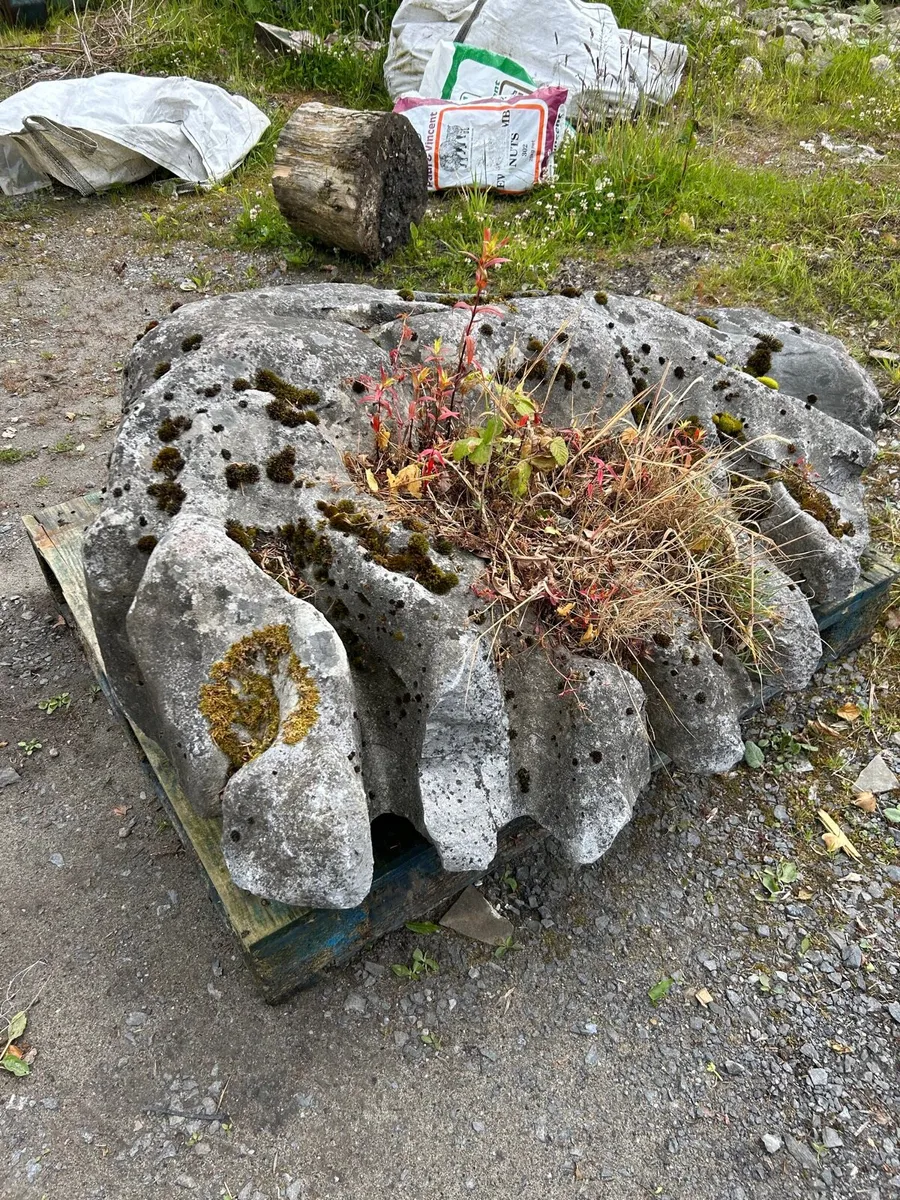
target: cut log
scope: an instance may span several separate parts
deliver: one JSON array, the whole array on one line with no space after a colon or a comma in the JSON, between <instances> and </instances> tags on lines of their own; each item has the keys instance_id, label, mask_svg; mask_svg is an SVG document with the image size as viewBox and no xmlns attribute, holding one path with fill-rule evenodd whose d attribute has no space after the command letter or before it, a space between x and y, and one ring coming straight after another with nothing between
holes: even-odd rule
<instances>
[{"instance_id":1,"label":"cut log","mask_svg":"<svg viewBox=\"0 0 900 1200\"><path fill-rule=\"evenodd\" d=\"M427 204L427 159L423 145L410 123L400 114L348 110L313 102L300 106L289 119L277 144L272 187L281 211L295 233L350 251L375 262L389 256L409 240L411 224L420 222Z\"/></svg>"}]
</instances>

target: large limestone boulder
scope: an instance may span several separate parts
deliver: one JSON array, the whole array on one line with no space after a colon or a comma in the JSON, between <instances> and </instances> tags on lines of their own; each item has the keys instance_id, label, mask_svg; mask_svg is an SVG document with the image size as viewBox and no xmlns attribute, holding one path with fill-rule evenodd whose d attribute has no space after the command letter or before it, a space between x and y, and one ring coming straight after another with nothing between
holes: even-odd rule
<instances>
[{"instance_id":1,"label":"large limestone boulder","mask_svg":"<svg viewBox=\"0 0 900 1200\"><path fill-rule=\"evenodd\" d=\"M84 557L92 613L110 681L126 711L165 749L190 800L203 813L222 813L225 857L238 885L286 902L345 908L361 901L371 882L370 819L386 810L406 817L434 842L448 870L483 870L495 854L497 830L523 814L547 828L576 862L592 862L609 847L647 782L653 750L698 773L727 770L743 753L739 722L759 686L735 654L701 634L687 611L641 673L582 655L515 654L499 668L479 621L481 560L406 529L351 482L342 458L372 437L354 382L387 366L406 312L422 345L458 339L467 316L436 297L411 298L359 285L272 288L187 304L141 337L125 369L124 418L112 457L105 506L86 538ZM832 518L812 515L787 485L773 481L762 524L783 553L758 575L775 616L768 627L773 668L786 688L805 687L821 653L810 603L838 600L853 588L868 539L860 478L872 455L879 400L870 380L834 340L742 309L695 320L641 298L600 296L524 298L481 323L478 352L486 367L524 365L534 339L547 344L545 420L565 427L595 408L607 416L658 383L674 392L680 409L734 449L743 471L761 479L787 455L809 462Z\"/></svg>"}]
</instances>

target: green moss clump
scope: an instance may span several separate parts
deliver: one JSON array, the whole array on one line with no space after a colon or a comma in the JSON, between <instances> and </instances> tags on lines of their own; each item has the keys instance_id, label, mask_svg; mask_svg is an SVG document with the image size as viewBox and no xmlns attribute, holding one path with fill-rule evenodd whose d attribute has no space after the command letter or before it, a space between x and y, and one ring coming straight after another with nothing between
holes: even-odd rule
<instances>
[{"instance_id":1,"label":"green moss clump","mask_svg":"<svg viewBox=\"0 0 900 1200\"><path fill-rule=\"evenodd\" d=\"M839 539L844 536L852 536L855 532L855 527L851 521L843 521L839 510L825 492L815 486L806 471L788 460L782 464L778 471L771 472L767 475L768 479L779 480L801 509L823 524L831 535Z\"/></svg>"},{"instance_id":2,"label":"green moss clump","mask_svg":"<svg viewBox=\"0 0 900 1200\"><path fill-rule=\"evenodd\" d=\"M312 572L314 578L322 582L328 580L334 553L327 535L315 529L300 517L296 522L279 527L273 531L245 525L233 520L226 521L225 533L246 551L257 566L293 594L299 594L305 586L304 573Z\"/></svg>"},{"instance_id":3,"label":"green moss clump","mask_svg":"<svg viewBox=\"0 0 900 1200\"><path fill-rule=\"evenodd\" d=\"M446 537L440 536L433 539L433 546L436 552L446 556L452 553L454 547L452 542Z\"/></svg>"},{"instance_id":4,"label":"green moss clump","mask_svg":"<svg viewBox=\"0 0 900 1200\"><path fill-rule=\"evenodd\" d=\"M225 469L225 476L228 487L232 490L239 490L242 486L258 483L260 476L259 468L256 464L248 463L230 463Z\"/></svg>"},{"instance_id":5,"label":"green moss clump","mask_svg":"<svg viewBox=\"0 0 900 1200\"><path fill-rule=\"evenodd\" d=\"M368 512L356 508L352 501L346 500L333 505L321 500L318 506L332 528L354 536L377 564L389 570L407 575L435 594L444 595L459 583L459 578L455 573L443 570L431 559L428 539L420 532L410 534L406 548L398 551L392 549L389 528L377 523Z\"/></svg>"},{"instance_id":6,"label":"green moss clump","mask_svg":"<svg viewBox=\"0 0 900 1200\"><path fill-rule=\"evenodd\" d=\"M734 438L739 438L743 436L743 423L740 419L729 413L723 412L714 413L712 417L713 422L718 432L726 436Z\"/></svg>"},{"instance_id":7,"label":"green moss clump","mask_svg":"<svg viewBox=\"0 0 900 1200\"><path fill-rule=\"evenodd\" d=\"M174 480L183 468L185 464L185 460L177 449L172 446L166 446L157 453L152 462L152 468L155 472L163 474L168 480Z\"/></svg>"},{"instance_id":8,"label":"green moss clump","mask_svg":"<svg viewBox=\"0 0 900 1200\"><path fill-rule=\"evenodd\" d=\"M775 337L758 333L754 335L757 339L757 344L748 357L745 367L747 372L756 377L768 377L771 371L772 363L772 354L783 349L783 343Z\"/></svg>"},{"instance_id":9,"label":"green moss clump","mask_svg":"<svg viewBox=\"0 0 900 1200\"><path fill-rule=\"evenodd\" d=\"M237 392L243 392L252 388L250 381L244 378L237 378L233 381L232 386L233 390Z\"/></svg>"},{"instance_id":10,"label":"green moss clump","mask_svg":"<svg viewBox=\"0 0 900 1200\"><path fill-rule=\"evenodd\" d=\"M199 348L203 341L202 334L196 333L185 338L180 345L183 352L189 352Z\"/></svg>"},{"instance_id":11,"label":"green moss clump","mask_svg":"<svg viewBox=\"0 0 900 1200\"><path fill-rule=\"evenodd\" d=\"M266 476L275 483L288 484L294 482L295 474L293 469L296 459L296 452L293 446L287 446L281 450L271 455L266 461Z\"/></svg>"},{"instance_id":12,"label":"green moss clump","mask_svg":"<svg viewBox=\"0 0 900 1200\"><path fill-rule=\"evenodd\" d=\"M149 485L146 492L155 500L159 510L171 516L177 515L187 494L184 489L177 481L167 480Z\"/></svg>"},{"instance_id":13,"label":"green moss clump","mask_svg":"<svg viewBox=\"0 0 900 1200\"><path fill-rule=\"evenodd\" d=\"M270 418L277 421L287 428L295 428L306 423L319 425L319 416L312 409L300 410L292 402L284 398L277 397L266 405L266 410Z\"/></svg>"},{"instance_id":14,"label":"green moss clump","mask_svg":"<svg viewBox=\"0 0 900 1200\"><path fill-rule=\"evenodd\" d=\"M164 361L159 363L155 366L153 374L156 380L158 380L171 370L171 363Z\"/></svg>"},{"instance_id":15,"label":"green moss clump","mask_svg":"<svg viewBox=\"0 0 900 1200\"><path fill-rule=\"evenodd\" d=\"M600 305L608 305L608 294L603 291L597 291L594 295L595 302Z\"/></svg>"},{"instance_id":16,"label":"green moss clump","mask_svg":"<svg viewBox=\"0 0 900 1200\"><path fill-rule=\"evenodd\" d=\"M280 403L276 406L268 405L267 410L273 418L287 424L282 414L316 405L321 402L321 395L313 389L297 387L289 383L270 370L264 368L257 371L253 385L259 390L269 393Z\"/></svg>"},{"instance_id":17,"label":"green moss clump","mask_svg":"<svg viewBox=\"0 0 900 1200\"><path fill-rule=\"evenodd\" d=\"M164 418L157 430L157 436L163 443L169 443L174 441L193 426L191 419L183 415L175 415L177 416Z\"/></svg>"},{"instance_id":18,"label":"green moss clump","mask_svg":"<svg viewBox=\"0 0 900 1200\"><path fill-rule=\"evenodd\" d=\"M756 377L768 375L771 368L772 361L770 349L760 342L750 354L745 364L745 371Z\"/></svg>"},{"instance_id":19,"label":"green moss clump","mask_svg":"<svg viewBox=\"0 0 900 1200\"><path fill-rule=\"evenodd\" d=\"M519 376L526 375L539 380L546 378L549 369L549 365L545 357L541 357L546 349L545 345L539 338L532 336L527 340L526 347L530 359Z\"/></svg>"},{"instance_id":20,"label":"green moss clump","mask_svg":"<svg viewBox=\"0 0 900 1200\"><path fill-rule=\"evenodd\" d=\"M273 744L279 734L285 744L296 744L305 738L319 717L319 693L315 680L293 651L287 625L279 624L260 629L234 643L222 659L212 665L208 682L201 687L198 708L207 721L212 739L235 769L249 762ZM272 679L285 674L292 681L297 693L296 703L283 717Z\"/></svg>"},{"instance_id":21,"label":"green moss clump","mask_svg":"<svg viewBox=\"0 0 900 1200\"><path fill-rule=\"evenodd\" d=\"M755 336L760 344L766 347L773 353L780 352L783 348L783 342L773 335L757 332L752 336Z\"/></svg>"},{"instance_id":22,"label":"green moss clump","mask_svg":"<svg viewBox=\"0 0 900 1200\"><path fill-rule=\"evenodd\" d=\"M225 531L227 536L248 552L252 550L257 533L256 527L249 527L245 526L233 519L226 520Z\"/></svg>"},{"instance_id":23,"label":"green moss clump","mask_svg":"<svg viewBox=\"0 0 900 1200\"><path fill-rule=\"evenodd\" d=\"M567 392L571 392L574 388L576 380L576 374L573 368L566 362L564 362L559 365L557 373L563 384L564 388Z\"/></svg>"},{"instance_id":24,"label":"green moss clump","mask_svg":"<svg viewBox=\"0 0 900 1200\"><path fill-rule=\"evenodd\" d=\"M409 302L414 300L414 292L408 288L403 288L398 290L398 295L400 299Z\"/></svg>"},{"instance_id":25,"label":"green moss clump","mask_svg":"<svg viewBox=\"0 0 900 1200\"><path fill-rule=\"evenodd\" d=\"M703 315L697 315L695 319L700 323L714 329L718 329L718 322L713 318Z\"/></svg>"},{"instance_id":26,"label":"green moss clump","mask_svg":"<svg viewBox=\"0 0 900 1200\"><path fill-rule=\"evenodd\" d=\"M575 286L565 286L560 289L560 295L569 298L575 298L583 295L583 289Z\"/></svg>"},{"instance_id":27,"label":"green moss clump","mask_svg":"<svg viewBox=\"0 0 900 1200\"><path fill-rule=\"evenodd\" d=\"M158 539L153 535L146 535L137 540L136 547L139 552L149 555L154 549L158 543Z\"/></svg>"}]
</instances>

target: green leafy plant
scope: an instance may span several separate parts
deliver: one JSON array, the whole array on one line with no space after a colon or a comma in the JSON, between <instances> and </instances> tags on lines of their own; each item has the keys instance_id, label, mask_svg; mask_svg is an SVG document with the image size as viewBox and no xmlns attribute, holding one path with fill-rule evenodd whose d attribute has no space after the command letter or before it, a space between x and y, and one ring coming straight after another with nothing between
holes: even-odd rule
<instances>
[{"instance_id":1,"label":"green leafy plant","mask_svg":"<svg viewBox=\"0 0 900 1200\"><path fill-rule=\"evenodd\" d=\"M32 738L27 740L18 742L18 746L28 758L36 751L42 749L42 743L37 739Z\"/></svg>"},{"instance_id":2,"label":"green leafy plant","mask_svg":"<svg viewBox=\"0 0 900 1200\"><path fill-rule=\"evenodd\" d=\"M744 760L747 766L754 770L762 768L766 761L764 752L758 744L752 740L748 740L745 744L744 751Z\"/></svg>"},{"instance_id":3,"label":"green leafy plant","mask_svg":"<svg viewBox=\"0 0 900 1200\"><path fill-rule=\"evenodd\" d=\"M49 715L60 709L68 710L71 703L71 697L68 692L64 692L49 698L41 699L38 703L37 707Z\"/></svg>"},{"instance_id":4,"label":"green leafy plant","mask_svg":"<svg viewBox=\"0 0 900 1200\"><path fill-rule=\"evenodd\" d=\"M14 1044L24 1034L27 1024L27 1015L23 1010L6 1019L6 1028L0 1037L0 1041L5 1043L0 1054L0 1068L16 1076L27 1076L30 1072L30 1067Z\"/></svg>"},{"instance_id":5,"label":"green leafy plant","mask_svg":"<svg viewBox=\"0 0 900 1200\"><path fill-rule=\"evenodd\" d=\"M900 824L900 807L889 807L882 810L886 819L892 823L896 824Z\"/></svg>"},{"instance_id":6,"label":"green leafy plant","mask_svg":"<svg viewBox=\"0 0 900 1200\"><path fill-rule=\"evenodd\" d=\"M400 964L393 964L391 969L396 976L406 979L418 979L433 973L438 973L439 965L437 961L420 948L416 948L413 952L410 965Z\"/></svg>"},{"instance_id":7,"label":"green leafy plant","mask_svg":"<svg viewBox=\"0 0 900 1200\"><path fill-rule=\"evenodd\" d=\"M426 1031L421 1032L421 1041L426 1045L433 1049L437 1054L442 1048L442 1040L438 1034L432 1031Z\"/></svg>"},{"instance_id":8,"label":"green leafy plant","mask_svg":"<svg viewBox=\"0 0 900 1200\"><path fill-rule=\"evenodd\" d=\"M666 976L662 978L652 985L648 990L648 996L652 1004L656 1006L667 997L674 983L674 978Z\"/></svg>"},{"instance_id":9,"label":"green leafy plant","mask_svg":"<svg viewBox=\"0 0 900 1200\"><path fill-rule=\"evenodd\" d=\"M778 775L788 769L796 759L805 754L817 752L817 746L804 740L783 726L775 731L766 731L754 741L745 742L744 761L753 769L765 768L772 773Z\"/></svg>"},{"instance_id":10,"label":"green leafy plant","mask_svg":"<svg viewBox=\"0 0 900 1200\"><path fill-rule=\"evenodd\" d=\"M440 933L441 929L439 925L433 922L427 921L412 921L406 923L406 929L414 933L422 935L431 935Z\"/></svg>"},{"instance_id":11,"label":"green leafy plant","mask_svg":"<svg viewBox=\"0 0 900 1200\"><path fill-rule=\"evenodd\" d=\"M514 941L513 936L508 936L494 949L494 958L501 959L511 952L520 951L524 949L523 945Z\"/></svg>"},{"instance_id":12,"label":"green leafy plant","mask_svg":"<svg viewBox=\"0 0 900 1200\"><path fill-rule=\"evenodd\" d=\"M759 878L764 890L762 893L757 893L757 898L769 902L783 898L788 888L798 878L798 870L794 862L782 861L773 867L768 866L759 871Z\"/></svg>"}]
</instances>

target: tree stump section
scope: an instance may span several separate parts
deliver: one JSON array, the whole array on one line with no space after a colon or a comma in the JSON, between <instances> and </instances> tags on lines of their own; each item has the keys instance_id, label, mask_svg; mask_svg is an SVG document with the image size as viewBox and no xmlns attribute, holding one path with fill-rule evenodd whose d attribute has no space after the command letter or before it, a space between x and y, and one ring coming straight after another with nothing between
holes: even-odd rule
<instances>
[{"instance_id":1,"label":"tree stump section","mask_svg":"<svg viewBox=\"0 0 900 1200\"><path fill-rule=\"evenodd\" d=\"M349 110L310 102L297 109L286 124L277 145L273 175L273 189L279 208L295 233L378 261L390 255L409 240L411 224L421 221L427 202L427 158L423 145L410 123L400 114Z\"/></svg>"}]
</instances>

